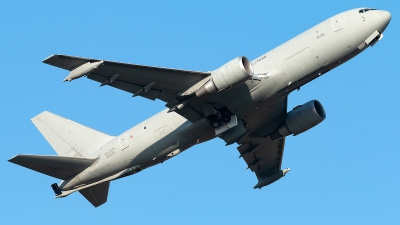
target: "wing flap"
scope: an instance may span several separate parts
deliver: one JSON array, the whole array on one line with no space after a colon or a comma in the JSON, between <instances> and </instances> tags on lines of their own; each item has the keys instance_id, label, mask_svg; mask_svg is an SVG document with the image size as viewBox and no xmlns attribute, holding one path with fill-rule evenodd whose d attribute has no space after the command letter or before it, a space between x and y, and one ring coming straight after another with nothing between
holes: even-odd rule
<instances>
[{"instance_id":1,"label":"wing flap","mask_svg":"<svg viewBox=\"0 0 400 225\"><path fill-rule=\"evenodd\" d=\"M33 155L23 155L19 154L12 158L7 161L47 175L53 177L64 180L74 175L78 174L93 164L96 160L96 158L85 158L71 157L55 156Z\"/></svg>"},{"instance_id":2,"label":"wing flap","mask_svg":"<svg viewBox=\"0 0 400 225\"><path fill-rule=\"evenodd\" d=\"M143 89L144 87L137 84L127 82L119 80L114 80L116 81L106 84L108 85L121 90L134 94ZM141 93L138 95L147 98L151 100L159 99L165 102L168 102L176 97L175 95L172 95L162 91L160 90L152 89L144 93ZM91 73L86 77L90 79L98 82L101 83L108 81L109 79L108 77L97 75L99 74L95 74Z\"/></svg>"},{"instance_id":3,"label":"wing flap","mask_svg":"<svg viewBox=\"0 0 400 225\"><path fill-rule=\"evenodd\" d=\"M110 184L110 181L107 181L81 190L79 191L93 206L97 207L103 204L107 201L109 188Z\"/></svg>"}]
</instances>

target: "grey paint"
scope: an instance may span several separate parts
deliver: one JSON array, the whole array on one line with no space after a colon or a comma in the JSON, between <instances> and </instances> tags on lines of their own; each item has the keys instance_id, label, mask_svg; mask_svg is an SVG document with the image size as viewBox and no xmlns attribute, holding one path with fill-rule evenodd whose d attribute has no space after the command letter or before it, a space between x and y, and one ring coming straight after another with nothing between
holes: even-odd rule
<instances>
[{"instance_id":1,"label":"grey paint","mask_svg":"<svg viewBox=\"0 0 400 225\"><path fill-rule=\"evenodd\" d=\"M61 156L54 156L32 155L18 155L8 160L8 161L39 172L59 179L67 179L72 176L80 173L93 164L96 160L96 158L69 157Z\"/></svg>"},{"instance_id":2,"label":"grey paint","mask_svg":"<svg viewBox=\"0 0 400 225\"><path fill-rule=\"evenodd\" d=\"M382 10L372 10L360 13L360 9L354 9L334 16L328 19L252 61L253 78L214 93L194 94L213 76L208 72L185 71L113 62L109 61L60 55L53 55L43 62L71 71L88 62L103 62L94 70L90 71L87 77L102 84L111 86L153 100L157 98L166 103L166 109L128 130L117 137L99 136L97 131L85 129L85 136L95 135L99 137L96 141L92 139L75 141L78 137L73 137L62 147L76 148L70 143L81 142L89 147L84 151L90 153L85 157L97 158L96 162L80 173L75 174L59 184L64 193L56 197L64 197L75 191L95 186L99 184L130 175L162 162L194 145L216 138L215 131L204 117L211 112L225 107L235 114L240 121L237 126L220 135L229 144L237 142L240 156L245 160L248 166L256 175L259 181L255 188L261 188L281 178L288 170L281 170L285 138L273 142L269 136L284 123L287 113L287 97L289 93L352 58L380 39L391 18L390 13ZM54 134L63 133L61 128L42 129L38 127L46 139L54 141ZM108 186L95 194L102 199L107 199ZM56 116L49 118L46 124L59 121ZM95 149L95 142L105 142Z\"/></svg>"}]
</instances>

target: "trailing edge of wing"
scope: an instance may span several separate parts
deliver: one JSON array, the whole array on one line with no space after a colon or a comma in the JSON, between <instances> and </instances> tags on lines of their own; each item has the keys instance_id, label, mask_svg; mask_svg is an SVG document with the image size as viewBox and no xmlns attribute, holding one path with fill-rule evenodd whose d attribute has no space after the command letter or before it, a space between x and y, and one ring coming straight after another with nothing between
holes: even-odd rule
<instances>
[{"instance_id":1,"label":"trailing edge of wing","mask_svg":"<svg viewBox=\"0 0 400 225\"><path fill-rule=\"evenodd\" d=\"M8 160L8 161L27 168L50 176L64 180L74 175L78 174L90 166L95 162L97 158L84 158L72 157L54 156L32 155L21 155L19 154L12 158Z\"/></svg>"}]
</instances>

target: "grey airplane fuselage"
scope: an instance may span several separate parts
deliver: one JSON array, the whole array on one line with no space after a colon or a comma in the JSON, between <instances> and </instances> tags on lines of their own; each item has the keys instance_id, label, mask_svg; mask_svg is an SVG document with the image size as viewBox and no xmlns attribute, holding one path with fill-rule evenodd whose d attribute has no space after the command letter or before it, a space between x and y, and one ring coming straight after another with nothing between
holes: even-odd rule
<instances>
[{"instance_id":1,"label":"grey airplane fuselage","mask_svg":"<svg viewBox=\"0 0 400 225\"><path fill-rule=\"evenodd\" d=\"M281 45L257 58L251 62L255 74L269 74L268 78L257 80L249 80L232 90L228 90L218 93L216 99L223 98L228 109L239 117L248 119L265 116L264 112L277 101L285 97L292 91L307 83L350 59L369 47L362 44L376 32L383 33L390 20L390 13L382 10L372 10L362 13L357 8L334 16L328 19ZM216 138L214 129L205 118L193 123L174 112L168 113L168 108L144 121L123 133L93 153L90 157L99 157L95 163L81 173L61 183L59 187L63 190L68 190L102 180L117 174L113 179L133 174L141 170L162 162L189 148L194 145ZM373 40L372 45L378 40Z\"/></svg>"}]
</instances>

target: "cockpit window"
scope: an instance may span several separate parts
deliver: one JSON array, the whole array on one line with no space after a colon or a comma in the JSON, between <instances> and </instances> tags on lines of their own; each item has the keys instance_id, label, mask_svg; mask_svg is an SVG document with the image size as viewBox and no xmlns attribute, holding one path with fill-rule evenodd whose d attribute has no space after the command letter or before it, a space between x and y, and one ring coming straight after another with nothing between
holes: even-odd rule
<instances>
[{"instance_id":1,"label":"cockpit window","mask_svg":"<svg viewBox=\"0 0 400 225\"><path fill-rule=\"evenodd\" d=\"M361 9L360 8L359 13L363 13L369 11L376 10L378 9L367 8L363 8L365 9Z\"/></svg>"}]
</instances>

